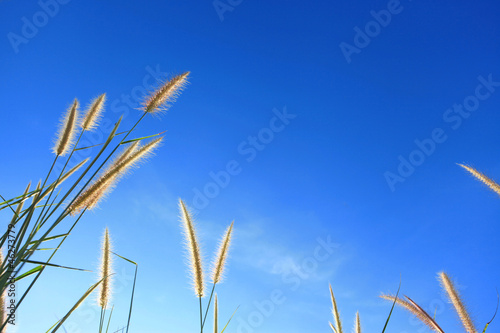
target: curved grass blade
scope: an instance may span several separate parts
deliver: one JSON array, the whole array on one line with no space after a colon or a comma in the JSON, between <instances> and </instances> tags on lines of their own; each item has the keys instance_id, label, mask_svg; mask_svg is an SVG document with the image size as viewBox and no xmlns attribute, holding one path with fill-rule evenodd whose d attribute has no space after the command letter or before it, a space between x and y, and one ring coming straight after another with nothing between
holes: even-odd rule
<instances>
[{"instance_id":1,"label":"curved grass blade","mask_svg":"<svg viewBox=\"0 0 500 333\"><path fill-rule=\"evenodd\" d=\"M484 328L482 333L485 333L489 325L495 318L498 310L499 304L499 294L497 289L497 304L495 312L491 320L487 323L486 322L485 328Z\"/></svg>"}]
</instances>

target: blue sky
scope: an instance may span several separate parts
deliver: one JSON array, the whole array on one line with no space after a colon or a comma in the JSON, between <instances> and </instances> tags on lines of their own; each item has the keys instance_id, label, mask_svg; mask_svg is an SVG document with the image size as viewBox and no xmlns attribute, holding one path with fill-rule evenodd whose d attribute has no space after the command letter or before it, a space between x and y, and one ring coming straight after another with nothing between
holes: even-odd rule
<instances>
[{"instance_id":1,"label":"blue sky","mask_svg":"<svg viewBox=\"0 0 500 333\"><path fill-rule=\"evenodd\" d=\"M226 281L218 287L221 320L225 320L240 305L227 332L328 332L331 318L328 284L333 286L346 329L351 327L357 309L366 332L380 332L391 305L377 296L396 291L401 275L402 291L433 313L446 331L459 331L458 321L439 288L435 275L443 269L456 279L480 330L493 315L500 272L498 268L500 199L455 164L467 163L500 181L500 160L496 155L500 138L500 48L498 42L500 5L494 1L370 1L364 0L325 2L220 0L215 9L213 1L41 1L21 2L6 0L0 2L0 69L2 162L0 166L0 194L9 197L19 194L28 182L43 178L53 159L50 150L61 114L76 96L83 105L105 91L108 97L102 130L85 137L85 143L99 143L120 114L126 113L121 128L128 129L141 114L136 110L144 92L163 77L191 70L190 83L173 107L159 117L146 117L134 137L165 131L165 143L155 156L125 179L100 208L87 214L53 260L59 264L96 270L101 233L108 225L116 252L140 263L131 332L192 332L198 328L197 300L190 288L177 207L179 197L194 209L208 265L224 228L235 220L234 241ZM13 332L45 332L96 279L96 273L47 270L18 314L19 322ZM116 260L114 330L125 325L133 267ZM98 309L89 299L68 322L67 332L96 332ZM390 323L390 332L414 332L421 327L399 308ZM494 332L498 327L498 320L489 327Z\"/></svg>"}]
</instances>

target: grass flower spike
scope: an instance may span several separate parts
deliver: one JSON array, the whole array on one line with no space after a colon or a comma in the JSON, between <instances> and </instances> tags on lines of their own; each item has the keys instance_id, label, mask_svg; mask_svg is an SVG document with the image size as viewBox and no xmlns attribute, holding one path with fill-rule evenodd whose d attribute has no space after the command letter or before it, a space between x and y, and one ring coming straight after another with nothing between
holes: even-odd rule
<instances>
[{"instance_id":1,"label":"grass flower spike","mask_svg":"<svg viewBox=\"0 0 500 333\"><path fill-rule=\"evenodd\" d=\"M69 152L74 141L76 131L76 127L78 119L78 111L79 103L77 99L75 99L71 107L67 111L64 117L63 117L61 126L59 130L56 143L53 148L53 152L58 156L64 156Z\"/></svg>"},{"instance_id":2,"label":"grass flower spike","mask_svg":"<svg viewBox=\"0 0 500 333\"><path fill-rule=\"evenodd\" d=\"M96 128L97 124L101 117L104 109L104 103L106 98L106 94L103 94L92 100L91 104L90 104L84 117L81 124L83 130L90 131Z\"/></svg>"},{"instance_id":3,"label":"grass flower spike","mask_svg":"<svg viewBox=\"0 0 500 333\"><path fill-rule=\"evenodd\" d=\"M143 103L144 111L148 113L154 114L167 109L185 87L187 83L187 78L190 72L186 72L176 76L166 82L150 95L146 99Z\"/></svg>"},{"instance_id":4,"label":"grass flower spike","mask_svg":"<svg viewBox=\"0 0 500 333\"><path fill-rule=\"evenodd\" d=\"M332 305L332 313L334 318L335 324L335 325L330 324L330 325L332 329L335 333L343 333L341 321L339 313L337 306L336 300L333 293L331 285L329 286Z\"/></svg>"},{"instance_id":5,"label":"grass flower spike","mask_svg":"<svg viewBox=\"0 0 500 333\"><path fill-rule=\"evenodd\" d=\"M485 175L473 168L469 166L461 164L457 164L467 170L470 173L480 181L486 185L492 190L498 194L499 196L500 194L500 185L495 182Z\"/></svg>"},{"instance_id":6,"label":"grass flower spike","mask_svg":"<svg viewBox=\"0 0 500 333\"><path fill-rule=\"evenodd\" d=\"M359 312L356 313L355 329L355 333L361 333L361 325L360 321Z\"/></svg>"},{"instance_id":7,"label":"grass flower spike","mask_svg":"<svg viewBox=\"0 0 500 333\"><path fill-rule=\"evenodd\" d=\"M429 327L433 331L440 333L444 333L444 332L431 316L426 312L411 299L409 297L405 296L407 300L404 300L391 295L381 295L380 297L387 300L394 302L395 299L397 304L402 307L408 311L416 317L423 323Z\"/></svg>"},{"instance_id":8,"label":"grass flower spike","mask_svg":"<svg viewBox=\"0 0 500 333\"><path fill-rule=\"evenodd\" d=\"M100 264L100 275L99 279L104 279L99 287L98 305L103 309L107 307L110 303L111 291L111 278L112 270L111 253L111 249L109 233L108 228L106 228L104 233L101 251L102 249Z\"/></svg>"},{"instance_id":9,"label":"grass flower spike","mask_svg":"<svg viewBox=\"0 0 500 333\"><path fill-rule=\"evenodd\" d=\"M190 266L192 275L193 285L196 296L200 297L204 297L204 283L203 279L204 277L202 265L202 260L200 248L196 232L196 229L191 216L183 201L179 198L179 206L181 213L181 217L183 228L184 233L186 238L186 243L187 249L189 253L190 262Z\"/></svg>"},{"instance_id":10,"label":"grass flower spike","mask_svg":"<svg viewBox=\"0 0 500 333\"><path fill-rule=\"evenodd\" d=\"M99 201L103 200L114 188L118 182L121 177L126 174L126 170L118 175L114 177L109 178L106 184L103 184L88 203L88 209L92 209L96 207ZM103 173L103 177L110 172L132 154L138 150L139 145L139 141L136 141L127 148L117 157Z\"/></svg>"},{"instance_id":11,"label":"grass flower spike","mask_svg":"<svg viewBox=\"0 0 500 333\"><path fill-rule=\"evenodd\" d=\"M227 229L224 236L221 240L218 248L217 255L213 263L212 274L212 280L214 284L218 283L222 281L225 265L228 256L228 252L230 245L232 236L232 232L234 220Z\"/></svg>"},{"instance_id":12,"label":"grass flower spike","mask_svg":"<svg viewBox=\"0 0 500 333\"><path fill-rule=\"evenodd\" d=\"M454 307L461 321L463 326L468 333L476 333L477 330L459 294L449 277L445 272L441 272L438 274L438 278L450 301Z\"/></svg>"},{"instance_id":13,"label":"grass flower spike","mask_svg":"<svg viewBox=\"0 0 500 333\"><path fill-rule=\"evenodd\" d=\"M71 214L75 215L85 208L93 209L102 198L112 190L118 181L120 179L132 168L137 165L151 154L160 144L163 138L158 138L141 147L138 147L134 144L124 151L99 179L91 185L91 186L78 196L69 209Z\"/></svg>"}]
</instances>

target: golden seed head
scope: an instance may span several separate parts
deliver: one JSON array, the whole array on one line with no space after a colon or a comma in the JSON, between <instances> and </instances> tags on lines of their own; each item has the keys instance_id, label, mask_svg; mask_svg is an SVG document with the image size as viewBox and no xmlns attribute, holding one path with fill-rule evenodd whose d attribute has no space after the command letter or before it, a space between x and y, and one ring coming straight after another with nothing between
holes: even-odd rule
<instances>
[{"instance_id":1,"label":"golden seed head","mask_svg":"<svg viewBox=\"0 0 500 333\"><path fill-rule=\"evenodd\" d=\"M113 274L112 267L111 250L112 252L111 246L108 228L106 228L103 236L101 249L100 270L100 275L99 279L104 279L99 286L98 299L98 305L102 308L106 308L110 303L112 288L112 280L111 275Z\"/></svg>"},{"instance_id":2,"label":"golden seed head","mask_svg":"<svg viewBox=\"0 0 500 333\"><path fill-rule=\"evenodd\" d=\"M331 299L332 305L332 313L334 318L335 326L335 332L338 333L343 333L341 321L339 312L337 306L336 300L333 293L331 285L329 285Z\"/></svg>"},{"instance_id":3,"label":"golden seed head","mask_svg":"<svg viewBox=\"0 0 500 333\"><path fill-rule=\"evenodd\" d=\"M356 312L355 330L355 333L361 333L361 326L359 312Z\"/></svg>"},{"instance_id":4,"label":"golden seed head","mask_svg":"<svg viewBox=\"0 0 500 333\"><path fill-rule=\"evenodd\" d=\"M126 149L124 151L99 178L76 198L69 208L70 214L74 216L80 212L85 208L91 209L97 206L100 200L110 193L116 185L118 181L126 175L128 171L137 166L148 157L151 156L154 150L159 147L164 137L161 137L151 141L140 148L137 143L131 145Z\"/></svg>"},{"instance_id":5,"label":"golden seed head","mask_svg":"<svg viewBox=\"0 0 500 333\"><path fill-rule=\"evenodd\" d=\"M457 164L460 166L464 168L465 169L477 179L486 185L492 190L498 194L499 196L500 194L500 185L482 173L471 167L466 165L461 164Z\"/></svg>"},{"instance_id":6,"label":"golden seed head","mask_svg":"<svg viewBox=\"0 0 500 333\"><path fill-rule=\"evenodd\" d=\"M190 72L186 72L176 76L162 84L159 88L148 96L143 103L144 111L152 114L167 110L175 100L180 93L185 87L187 83L187 78Z\"/></svg>"},{"instance_id":7,"label":"golden seed head","mask_svg":"<svg viewBox=\"0 0 500 333\"><path fill-rule=\"evenodd\" d=\"M442 287L445 291L456 312L457 313L466 332L471 333L476 333L477 331L475 326L460 295L448 275L444 272L440 272L438 275L438 279L440 282Z\"/></svg>"},{"instance_id":8,"label":"golden seed head","mask_svg":"<svg viewBox=\"0 0 500 333\"><path fill-rule=\"evenodd\" d=\"M58 156L63 156L67 154L70 150L74 142L76 131L76 127L78 120L78 112L79 103L76 97L72 105L67 111L61 121L61 125L59 129L55 146L53 148L53 152Z\"/></svg>"},{"instance_id":9,"label":"golden seed head","mask_svg":"<svg viewBox=\"0 0 500 333\"><path fill-rule=\"evenodd\" d=\"M97 124L102 116L104 108L104 103L106 99L106 95L105 93L95 98L94 98L88 107L84 117L81 124L83 130L88 131L95 129L98 125Z\"/></svg>"},{"instance_id":10,"label":"golden seed head","mask_svg":"<svg viewBox=\"0 0 500 333\"><path fill-rule=\"evenodd\" d=\"M220 240L218 249L217 254L213 263L212 264L212 279L213 283L218 283L222 281L223 277L224 270L227 259L232 237L232 233L234 220L227 229L222 239Z\"/></svg>"},{"instance_id":11,"label":"golden seed head","mask_svg":"<svg viewBox=\"0 0 500 333\"><path fill-rule=\"evenodd\" d=\"M193 285L196 296L200 297L204 297L204 276L203 272L201 251L196 232L196 228L191 215L184 203L180 198L179 201L179 206L181 215L181 219L184 235L186 239L186 247L189 254L189 263Z\"/></svg>"},{"instance_id":12,"label":"golden seed head","mask_svg":"<svg viewBox=\"0 0 500 333\"><path fill-rule=\"evenodd\" d=\"M388 300L392 302L396 301L396 305L397 304L408 311L412 314L432 330L439 333L444 333L444 332L430 315L411 299L407 296L405 296L408 301L396 297L391 295L381 295L380 297L384 299Z\"/></svg>"}]
</instances>

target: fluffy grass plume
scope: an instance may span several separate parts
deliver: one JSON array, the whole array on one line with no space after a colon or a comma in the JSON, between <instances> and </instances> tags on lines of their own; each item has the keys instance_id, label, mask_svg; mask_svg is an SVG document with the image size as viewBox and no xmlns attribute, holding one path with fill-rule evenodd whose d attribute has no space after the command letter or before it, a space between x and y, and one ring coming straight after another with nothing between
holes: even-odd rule
<instances>
[{"instance_id":1,"label":"fluffy grass plume","mask_svg":"<svg viewBox=\"0 0 500 333\"><path fill-rule=\"evenodd\" d=\"M100 266L100 275L99 279L104 279L99 286L98 297L98 304L102 309L106 308L110 301L112 289L111 282L112 267L111 250L111 246L110 242L109 231L107 227L106 228L102 240Z\"/></svg>"},{"instance_id":2,"label":"fluffy grass plume","mask_svg":"<svg viewBox=\"0 0 500 333\"><path fill-rule=\"evenodd\" d=\"M339 312L337 306L336 300L333 293L331 285L329 285L331 299L332 305L332 312L334 319L335 325L330 324L331 327L335 333L343 333L341 321Z\"/></svg>"},{"instance_id":3,"label":"fluffy grass plume","mask_svg":"<svg viewBox=\"0 0 500 333\"><path fill-rule=\"evenodd\" d=\"M126 174L127 170L119 174L114 177L109 178L106 184L101 186L101 188L99 189L88 203L88 209L94 209L98 204L98 202L103 200L106 196L110 194L113 189L114 189L120 178ZM105 170L102 175L103 177L135 152L139 149L139 141L136 141L123 150L123 152L115 158Z\"/></svg>"},{"instance_id":4,"label":"fluffy grass plume","mask_svg":"<svg viewBox=\"0 0 500 333\"><path fill-rule=\"evenodd\" d=\"M218 333L218 303L217 294L215 294L214 305L214 333Z\"/></svg>"},{"instance_id":5,"label":"fluffy grass plume","mask_svg":"<svg viewBox=\"0 0 500 333\"><path fill-rule=\"evenodd\" d=\"M161 111L165 111L172 103L184 88L187 83L187 78L190 72L186 72L176 76L162 84L159 88L148 96L143 103L144 111L147 113L155 114Z\"/></svg>"},{"instance_id":6,"label":"fluffy grass plume","mask_svg":"<svg viewBox=\"0 0 500 333\"><path fill-rule=\"evenodd\" d=\"M62 119L60 129L59 129L55 146L53 148L53 152L58 156L63 156L69 152L74 141L76 131L76 127L78 120L78 111L79 103L77 99L75 99L71 107L67 111Z\"/></svg>"},{"instance_id":7,"label":"fluffy grass plume","mask_svg":"<svg viewBox=\"0 0 500 333\"><path fill-rule=\"evenodd\" d=\"M477 330L470 316L467 311L466 307L460 296L453 283L445 272L441 272L438 274L438 278L450 301L454 307L461 321L463 326L468 333L476 333Z\"/></svg>"},{"instance_id":8,"label":"fluffy grass plume","mask_svg":"<svg viewBox=\"0 0 500 333\"><path fill-rule=\"evenodd\" d=\"M163 138L161 137L151 141L143 146L139 147L133 145L124 151L117 159L115 163L111 163L111 167L98 179L75 200L69 209L70 213L74 215L78 214L82 209L87 208L91 209L95 207L101 199L113 189L119 179L120 179L132 168L137 165L146 158L151 155L154 150L159 146ZM129 150L133 148L133 152Z\"/></svg>"},{"instance_id":9,"label":"fluffy grass plume","mask_svg":"<svg viewBox=\"0 0 500 333\"><path fill-rule=\"evenodd\" d=\"M467 170L470 173L476 178L483 183L488 186L488 187L499 195L500 195L500 185L499 185L488 177L475 169L469 166L461 164L457 164Z\"/></svg>"},{"instance_id":10,"label":"fluffy grass plume","mask_svg":"<svg viewBox=\"0 0 500 333\"><path fill-rule=\"evenodd\" d=\"M214 284L218 283L222 281L223 277L224 270L228 255L228 250L229 250L232 237L232 233L234 220L227 229L224 235L219 244L217 255L213 263L212 274L212 280Z\"/></svg>"},{"instance_id":11,"label":"fluffy grass plume","mask_svg":"<svg viewBox=\"0 0 500 333\"><path fill-rule=\"evenodd\" d=\"M355 325L354 329L355 333L361 333L361 326L359 312L356 312L356 316Z\"/></svg>"},{"instance_id":12,"label":"fluffy grass plume","mask_svg":"<svg viewBox=\"0 0 500 333\"><path fill-rule=\"evenodd\" d=\"M81 124L83 130L90 131L97 128L97 124L101 117L104 109L104 103L106 99L106 94L102 94L91 101L90 105L89 105Z\"/></svg>"},{"instance_id":13,"label":"fluffy grass plume","mask_svg":"<svg viewBox=\"0 0 500 333\"><path fill-rule=\"evenodd\" d=\"M412 314L433 331L440 333L444 333L444 332L432 317L431 317L417 304L412 300L409 297L405 296L407 300L404 300L391 295L381 295L380 297L389 301L394 302L395 299L397 304L408 311Z\"/></svg>"},{"instance_id":14,"label":"fluffy grass plume","mask_svg":"<svg viewBox=\"0 0 500 333\"><path fill-rule=\"evenodd\" d=\"M195 225L194 224L190 213L181 199L179 199L179 206L181 213L181 218L183 229L184 234L186 239L186 245L190 260L189 264L191 270L193 285L195 293L198 297L204 297L204 277L202 265L202 259L199 242L197 237Z\"/></svg>"}]
</instances>

